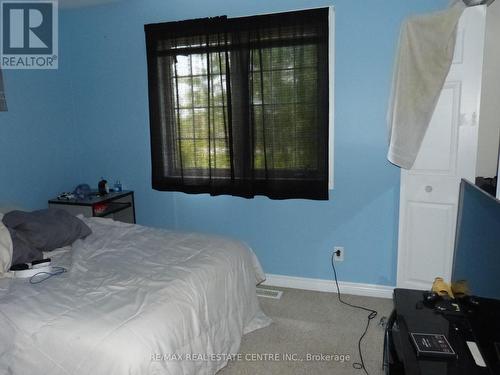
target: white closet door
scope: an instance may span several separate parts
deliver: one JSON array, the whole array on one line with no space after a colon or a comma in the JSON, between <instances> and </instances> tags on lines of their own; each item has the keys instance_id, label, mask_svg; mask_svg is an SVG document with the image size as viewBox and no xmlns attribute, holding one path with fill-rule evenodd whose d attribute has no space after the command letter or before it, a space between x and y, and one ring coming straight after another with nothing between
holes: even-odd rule
<instances>
[{"instance_id":1,"label":"white closet door","mask_svg":"<svg viewBox=\"0 0 500 375\"><path fill-rule=\"evenodd\" d=\"M411 170L401 170L397 287L420 289L429 289L435 276L441 276L446 280L450 280L453 256L458 196L460 178L466 178L474 182L476 164L483 55L486 6L478 6L465 9L459 23L454 61L415 163Z\"/></svg>"}]
</instances>

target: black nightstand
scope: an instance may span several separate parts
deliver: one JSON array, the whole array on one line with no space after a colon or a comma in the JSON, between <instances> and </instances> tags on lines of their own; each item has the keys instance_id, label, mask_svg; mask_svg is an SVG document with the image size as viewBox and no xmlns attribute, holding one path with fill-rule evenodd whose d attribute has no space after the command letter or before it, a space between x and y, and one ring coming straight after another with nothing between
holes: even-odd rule
<instances>
[{"instance_id":1,"label":"black nightstand","mask_svg":"<svg viewBox=\"0 0 500 375\"><path fill-rule=\"evenodd\" d=\"M49 208L57 208L65 210L74 215L82 214L86 217L96 217L111 218L118 221L129 223L135 223L135 212L134 195L133 191L112 192L102 196L96 196L94 195L87 199L52 199L48 201Z\"/></svg>"}]
</instances>

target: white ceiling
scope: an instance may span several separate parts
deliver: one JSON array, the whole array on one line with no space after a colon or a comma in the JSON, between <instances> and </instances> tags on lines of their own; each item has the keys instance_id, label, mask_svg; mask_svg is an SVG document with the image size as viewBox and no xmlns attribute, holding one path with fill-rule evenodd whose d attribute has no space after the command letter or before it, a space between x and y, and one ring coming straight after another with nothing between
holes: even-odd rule
<instances>
[{"instance_id":1,"label":"white ceiling","mask_svg":"<svg viewBox=\"0 0 500 375\"><path fill-rule=\"evenodd\" d=\"M60 8L76 8L90 6L108 3L112 2L121 1L119 0L59 0L58 3Z\"/></svg>"}]
</instances>

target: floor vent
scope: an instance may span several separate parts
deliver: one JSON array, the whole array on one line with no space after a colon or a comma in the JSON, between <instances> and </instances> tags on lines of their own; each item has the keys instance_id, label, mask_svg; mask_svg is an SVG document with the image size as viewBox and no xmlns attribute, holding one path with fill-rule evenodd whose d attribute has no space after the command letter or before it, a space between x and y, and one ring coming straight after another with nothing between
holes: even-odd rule
<instances>
[{"instance_id":1,"label":"floor vent","mask_svg":"<svg viewBox=\"0 0 500 375\"><path fill-rule=\"evenodd\" d=\"M257 287L256 289L258 298L259 297L262 297L276 299L280 299L283 293L283 291L271 289L261 288L263 287Z\"/></svg>"}]
</instances>

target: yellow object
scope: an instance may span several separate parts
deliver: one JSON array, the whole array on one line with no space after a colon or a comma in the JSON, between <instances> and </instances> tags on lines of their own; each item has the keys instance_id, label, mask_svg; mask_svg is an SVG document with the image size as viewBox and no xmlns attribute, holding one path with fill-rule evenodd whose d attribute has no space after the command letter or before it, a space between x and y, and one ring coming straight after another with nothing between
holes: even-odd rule
<instances>
[{"instance_id":1,"label":"yellow object","mask_svg":"<svg viewBox=\"0 0 500 375\"><path fill-rule=\"evenodd\" d=\"M448 283L447 283L440 277L436 277L433 283L432 287L432 291L436 293L440 296L449 296L450 298L454 298L454 295L451 288Z\"/></svg>"},{"instance_id":2,"label":"yellow object","mask_svg":"<svg viewBox=\"0 0 500 375\"><path fill-rule=\"evenodd\" d=\"M456 298L461 298L470 295L470 289L466 280L459 280L457 281L452 283L451 288Z\"/></svg>"}]
</instances>

